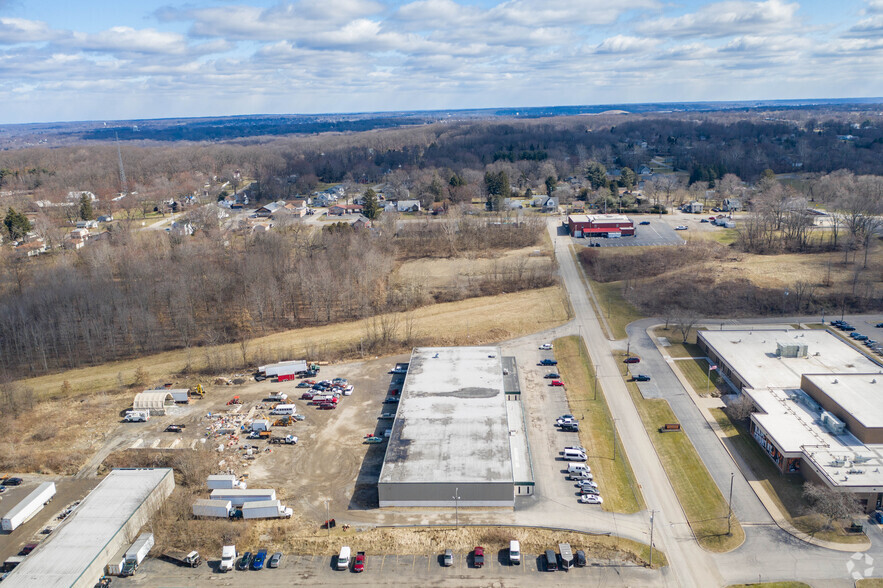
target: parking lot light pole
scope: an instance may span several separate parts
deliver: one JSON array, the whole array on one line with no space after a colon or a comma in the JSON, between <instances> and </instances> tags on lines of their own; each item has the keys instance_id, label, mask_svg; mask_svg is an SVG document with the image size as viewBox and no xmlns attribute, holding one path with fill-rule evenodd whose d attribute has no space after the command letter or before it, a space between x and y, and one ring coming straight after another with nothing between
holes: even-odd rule
<instances>
[{"instance_id":1,"label":"parking lot light pole","mask_svg":"<svg viewBox=\"0 0 883 588\"><path fill-rule=\"evenodd\" d=\"M650 540L649 544L650 548L649 563L650 568L652 569L653 557L653 540L654 520L655 510L651 510L650 517Z\"/></svg>"},{"instance_id":2,"label":"parking lot light pole","mask_svg":"<svg viewBox=\"0 0 883 588\"><path fill-rule=\"evenodd\" d=\"M615 419L612 419L613 427L613 459L615 462L616 458L616 423L618 419L613 418Z\"/></svg>"},{"instance_id":3,"label":"parking lot light pole","mask_svg":"<svg viewBox=\"0 0 883 588\"><path fill-rule=\"evenodd\" d=\"M734 472L731 472L731 481L729 493L728 506L728 528L727 535L731 534L732 507L732 496L733 490Z\"/></svg>"},{"instance_id":4,"label":"parking lot light pole","mask_svg":"<svg viewBox=\"0 0 883 588\"><path fill-rule=\"evenodd\" d=\"M458 519L458 503L460 498L459 495L459 490L457 486L455 489L455 494L453 498L455 501L455 528L458 528L459 524Z\"/></svg>"}]
</instances>

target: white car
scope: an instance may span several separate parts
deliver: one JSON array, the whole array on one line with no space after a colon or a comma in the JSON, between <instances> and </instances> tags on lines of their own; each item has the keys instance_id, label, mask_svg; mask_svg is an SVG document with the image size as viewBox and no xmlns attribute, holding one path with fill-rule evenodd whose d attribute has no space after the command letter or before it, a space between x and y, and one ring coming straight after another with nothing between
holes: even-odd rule
<instances>
[{"instance_id":1,"label":"white car","mask_svg":"<svg viewBox=\"0 0 883 588\"><path fill-rule=\"evenodd\" d=\"M684 225L679 225L675 227L674 226L674 230L688 230L688 227Z\"/></svg>"},{"instance_id":2,"label":"white car","mask_svg":"<svg viewBox=\"0 0 883 588\"><path fill-rule=\"evenodd\" d=\"M586 504L599 504L603 503L602 497L598 495L584 494L579 497L579 502Z\"/></svg>"},{"instance_id":3,"label":"white car","mask_svg":"<svg viewBox=\"0 0 883 588\"><path fill-rule=\"evenodd\" d=\"M561 426L573 424L577 422L577 420L573 418L567 418L561 417L556 420L556 425Z\"/></svg>"},{"instance_id":4,"label":"white car","mask_svg":"<svg viewBox=\"0 0 883 588\"><path fill-rule=\"evenodd\" d=\"M544 343L538 347L541 350L550 350L553 348L551 343Z\"/></svg>"},{"instance_id":5,"label":"white car","mask_svg":"<svg viewBox=\"0 0 883 588\"><path fill-rule=\"evenodd\" d=\"M569 450L583 453L587 453L586 449L584 447L580 446L567 446L563 448L566 453Z\"/></svg>"},{"instance_id":6,"label":"white car","mask_svg":"<svg viewBox=\"0 0 883 588\"><path fill-rule=\"evenodd\" d=\"M581 488L591 488L598 489L598 484L591 480L582 479L577 482L577 486Z\"/></svg>"}]
</instances>

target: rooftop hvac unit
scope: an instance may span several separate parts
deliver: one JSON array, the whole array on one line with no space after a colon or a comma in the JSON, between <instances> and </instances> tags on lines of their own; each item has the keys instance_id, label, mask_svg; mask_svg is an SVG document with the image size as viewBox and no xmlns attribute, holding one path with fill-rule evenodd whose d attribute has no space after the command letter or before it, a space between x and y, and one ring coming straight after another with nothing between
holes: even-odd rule
<instances>
[{"instance_id":1,"label":"rooftop hvac unit","mask_svg":"<svg viewBox=\"0 0 883 588\"><path fill-rule=\"evenodd\" d=\"M827 411L822 411L820 419L822 426L828 431L833 434L842 434L845 430L845 424L834 415Z\"/></svg>"},{"instance_id":2,"label":"rooftop hvac unit","mask_svg":"<svg viewBox=\"0 0 883 588\"><path fill-rule=\"evenodd\" d=\"M820 405L806 393L800 390L795 395L798 402L804 406L808 408L814 412L819 412L821 409Z\"/></svg>"},{"instance_id":3,"label":"rooftop hvac unit","mask_svg":"<svg viewBox=\"0 0 883 588\"><path fill-rule=\"evenodd\" d=\"M808 349L806 344L790 343L785 343L777 342L776 357L795 358L804 358L808 356Z\"/></svg>"}]
</instances>

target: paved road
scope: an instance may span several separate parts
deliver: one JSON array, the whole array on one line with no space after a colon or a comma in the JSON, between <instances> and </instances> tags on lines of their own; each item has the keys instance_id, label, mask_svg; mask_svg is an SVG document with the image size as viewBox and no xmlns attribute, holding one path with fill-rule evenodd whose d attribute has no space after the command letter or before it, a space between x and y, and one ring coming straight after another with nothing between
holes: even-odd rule
<instances>
[{"instance_id":1,"label":"paved road","mask_svg":"<svg viewBox=\"0 0 883 588\"><path fill-rule=\"evenodd\" d=\"M597 366L599 381L605 393L613 417L617 422L623 445L635 470L636 478L644 493L645 501L650 509L656 511L655 544L665 550L671 564L665 577L666 583L672 586L694 586L701 587L722 585L723 580L709 554L701 549L695 541L680 505L620 375L619 366L613 358L610 345L604 335L591 305L568 247L571 239L557 224L550 223L549 228L553 240L562 278L566 286L575 314L575 318L593 361Z\"/></svg>"},{"instance_id":2,"label":"paved road","mask_svg":"<svg viewBox=\"0 0 883 588\"><path fill-rule=\"evenodd\" d=\"M667 400L678 419L725 498L729 496L730 473L735 473L733 489L733 510L741 523L775 524L773 520L711 428L702 414L672 370L669 364L656 348L645 329L659 321L651 318L631 323L627 329L632 352L641 357L641 363L632 365L633 371L652 374L653 381L639 385L645 397L655 397Z\"/></svg>"}]
</instances>

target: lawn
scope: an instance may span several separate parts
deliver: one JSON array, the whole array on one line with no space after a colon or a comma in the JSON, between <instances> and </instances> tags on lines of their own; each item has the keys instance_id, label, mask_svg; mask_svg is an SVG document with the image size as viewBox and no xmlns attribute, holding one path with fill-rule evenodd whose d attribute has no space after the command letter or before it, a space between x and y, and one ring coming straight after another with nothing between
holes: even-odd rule
<instances>
[{"instance_id":1,"label":"lawn","mask_svg":"<svg viewBox=\"0 0 883 588\"><path fill-rule=\"evenodd\" d=\"M883 588L883 578L867 578L858 580L855 584L855 588Z\"/></svg>"},{"instance_id":2,"label":"lawn","mask_svg":"<svg viewBox=\"0 0 883 588\"><path fill-rule=\"evenodd\" d=\"M718 384L722 387L727 387L716 371L711 371L709 376L709 363L706 358L695 357L691 359L686 359L679 361L675 364L689 382L694 391L701 396L718 395Z\"/></svg>"},{"instance_id":3,"label":"lawn","mask_svg":"<svg viewBox=\"0 0 883 588\"><path fill-rule=\"evenodd\" d=\"M64 393L76 395L120 388L134 383L136 369L143 368L151 382L175 381L184 385L194 385L201 380L204 385L207 378L196 375L210 366L215 366L214 372L227 374L244 370L243 364L256 365L293 358L334 362L362 357L360 343L366 336L371 319L286 331L239 343L182 349L22 380L22 384L47 397L60 397L63 383L68 382ZM389 354L408 351L413 345L476 345L504 340L547 329L566 322L571 316L563 288L555 286L546 288L432 305L406 313L397 313L392 320L396 320L398 337L404 337L406 330L411 332L410 339L383 351Z\"/></svg>"},{"instance_id":4,"label":"lawn","mask_svg":"<svg viewBox=\"0 0 883 588\"><path fill-rule=\"evenodd\" d=\"M803 496L803 479L797 475L786 476L781 474L762 449L753 439L745 427L733 423L722 409L711 409L710 411L720 427L730 451L739 454L748 465L754 478L762 485L788 519L796 528L817 538L829 541L843 543L866 543L867 537L863 534L846 534L839 525L829 530L822 529L823 525L818 516L812 514L806 510L806 502Z\"/></svg>"},{"instance_id":5,"label":"lawn","mask_svg":"<svg viewBox=\"0 0 883 588\"><path fill-rule=\"evenodd\" d=\"M615 339L623 339L627 337L625 328L630 323L645 317L629 302L622 295L622 281L605 283L588 280L590 286L593 290L599 306L599 312L603 314L611 331L610 335Z\"/></svg>"},{"instance_id":6,"label":"lawn","mask_svg":"<svg viewBox=\"0 0 883 588\"><path fill-rule=\"evenodd\" d=\"M634 382L626 382L634 403L639 413L698 542L705 549L715 552L728 552L744 542L744 532L738 520L733 515L731 531L728 535L728 505L689 439L683 432L671 433L660 433L659 428L664 424L678 422L667 401L659 399L644 399Z\"/></svg>"},{"instance_id":7,"label":"lawn","mask_svg":"<svg viewBox=\"0 0 883 588\"><path fill-rule=\"evenodd\" d=\"M618 442L616 453L618 459L614 460L612 420L604 394L600 387L596 387L593 370L586 349L578 337L572 336L554 340L553 346L559 370L566 385L566 392L571 412L581 417L580 442L587 449L589 465L603 485L601 489L604 497L603 509L611 512L634 513L644 509L645 505L629 462Z\"/></svg>"}]
</instances>

